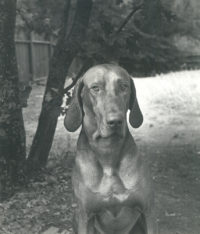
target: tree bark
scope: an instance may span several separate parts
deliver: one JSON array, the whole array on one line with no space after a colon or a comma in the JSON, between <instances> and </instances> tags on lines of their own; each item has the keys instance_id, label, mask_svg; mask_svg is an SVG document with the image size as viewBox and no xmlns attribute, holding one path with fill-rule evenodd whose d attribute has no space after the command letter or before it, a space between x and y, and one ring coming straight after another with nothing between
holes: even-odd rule
<instances>
[{"instance_id":1,"label":"tree bark","mask_svg":"<svg viewBox=\"0 0 200 234\"><path fill-rule=\"evenodd\" d=\"M46 164L51 147L57 123L57 119L60 113L60 107L62 103L63 93L65 80L70 65L73 59L77 54L80 50L80 46L85 37L85 35L89 21L91 11L92 7L92 0L77 0L76 11L73 24L71 30L69 34L67 34L67 29L66 22L68 18L66 14L70 13L69 12L69 1L66 1L65 18L58 42L54 51L50 64L50 69L45 92L43 101L42 108L36 133L33 141L28 159L28 170L40 168L46 165Z\"/></svg>"},{"instance_id":2,"label":"tree bark","mask_svg":"<svg viewBox=\"0 0 200 234\"><path fill-rule=\"evenodd\" d=\"M16 0L1 0L0 3L0 183L1 183L0 187L2 190L2 186L6 184L8 179L11 179L12 181L18 177L16 176L25 160L25 133L23 119L22 114L22 110L19 99L18 74L17 67L15 49L14 35L15 31L16 7Z\"/></svg>"}]
</instances>

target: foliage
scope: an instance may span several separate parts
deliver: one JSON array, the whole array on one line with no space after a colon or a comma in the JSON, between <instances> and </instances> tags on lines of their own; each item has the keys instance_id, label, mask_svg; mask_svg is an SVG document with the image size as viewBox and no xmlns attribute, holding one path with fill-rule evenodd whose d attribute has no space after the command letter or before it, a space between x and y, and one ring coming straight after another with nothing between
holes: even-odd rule
<instances>
[{"instance_id":1,"label":"foliage","mask_svg":"<svg viewBox=\"0 0 200 234\"><path fill-rule=\"evenodd\" d=\"M60 16L63 10L65 0L56 0L58 1L50 0L42 0L44 1L36 0L18 0L17 13L18 13L17 24L18 28L22 28L25 30L34 31L38 33L39 34L43 34L47 37L51 35L56 35L57 37L61 24L61 18Z\"/></svg>"},{"instance_id":2,"label":"foliage","mask_svg":"<svg viewBox=\"0 0 200 234\"><path fill-rule=\"evenodd\" d=\"M156 72L160 72L178 69L184 63L183 59L185 56L174 44L172 39L175 34L188 35L198 38L197 26L194 26L192 14L188 9L188 4L185 4L183 7L187 8L187 14L190 20L184 19L178 11L174 11L170 4L164 4L164 1L158 0L95 0L93 6L93 11L88 29L87 38L86 42L81 47L80 53L83 58L92 58L95 63L110 61L114 61L126 67L131 72L137 73L139 75L147 75ZM44 32L46 35L57 34L60 28L60 13L63 8L64 0L55 1L51 0L34 0L28 1L24 0L20 0L24 17L32 28L39 33ZM73 0L71 2L70 20L67 26L69 30L73 21L73 14L75 6L75 1Z\"/></svg>"}]
</instances>

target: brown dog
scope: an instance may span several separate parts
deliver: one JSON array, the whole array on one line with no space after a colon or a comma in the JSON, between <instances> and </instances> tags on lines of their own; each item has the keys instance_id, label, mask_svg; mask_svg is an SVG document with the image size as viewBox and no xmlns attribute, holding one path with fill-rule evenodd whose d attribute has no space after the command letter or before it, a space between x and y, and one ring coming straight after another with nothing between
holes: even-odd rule
<instances>
[{"instance_id":1,"label":"brown dog","mask_svg":"<svg viewBox=\"0 0 200 234\"><path fill-rule=\"evenodd\" d=\"M67 129L72 132L78 129L82 123L82 128L77 145L77 153L72 177L75 197L78 205L75 214L75 233L82 234L146 234L150 222L148 213L152 198L152 194L149 179L150 177L142 161L137 152L136 145L128 129L126 118L127 111L130 110L129 121L130 125L135 128L139 127L143 121L143 117L138 104L135 87L133 82L128 73L122 68L118 66L109 64L104 64L90 68L79 81L75 88L71 104L66 115L64 124Z\"/></svg>"}]
</instances>

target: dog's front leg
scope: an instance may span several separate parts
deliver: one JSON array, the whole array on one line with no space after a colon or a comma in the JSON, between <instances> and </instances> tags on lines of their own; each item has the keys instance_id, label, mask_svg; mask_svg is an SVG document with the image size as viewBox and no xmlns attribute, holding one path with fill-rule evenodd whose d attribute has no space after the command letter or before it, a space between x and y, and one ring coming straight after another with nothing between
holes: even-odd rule
<instances>
[{"instance_id":1,"label":"dog's front leg","mask_svg":"<svg viewBox=\"0 0 200 234\"><path fill-rule=\"evenodd\" d=\"M78 207L75 212L75 222L73 226L74 226L74 233L77 234L95 234L94 221L95 220L93 216L89 216L89 215L83 208L79 207Z\"/></svg>"},{"instance_id":2,"label":"dog's front leg","mask_svg":"<svg viewBox=\"0 0 200 234\"><path fill-rule=\"evenodd\" d=\"M155 208L152 208L151 212L146 214L146 219L148 234L158 234L158 228L157 223L155 217L156 219L155 212Z\"/></svg>"}]
</instances>

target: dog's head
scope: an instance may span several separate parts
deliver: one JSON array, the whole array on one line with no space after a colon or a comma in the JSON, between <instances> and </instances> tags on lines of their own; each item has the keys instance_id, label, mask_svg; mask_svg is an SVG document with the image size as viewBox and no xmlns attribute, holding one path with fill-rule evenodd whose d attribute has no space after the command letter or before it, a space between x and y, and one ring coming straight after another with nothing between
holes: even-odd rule
<instances>
[{"instance_id":1,"label":"dog's head","mask_svg":"<svg viewBox=\"0 0 200 234\"><path fill-rule=\"evenodd\" d=\"M128 73L122 68L118 66L109 64L105 64L99 65L90 68L78 82L74 90L73 97L65 118L64 124L68 131L75 132L82 123L87 131L92 133L96 132L96 137L100 136L101 137L106 138L114 134L123 134L126 124L126 114L129 108L130 109L129 122L132 127L137 128L143 123L143 117L138 104L134 82Z\"/></svg>"}]
</instances>

